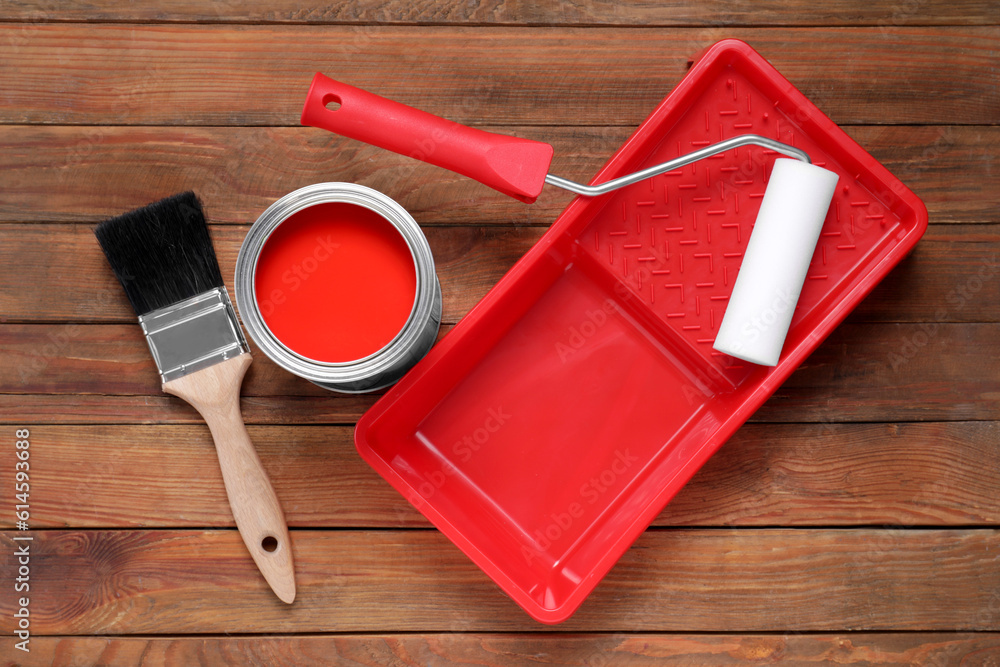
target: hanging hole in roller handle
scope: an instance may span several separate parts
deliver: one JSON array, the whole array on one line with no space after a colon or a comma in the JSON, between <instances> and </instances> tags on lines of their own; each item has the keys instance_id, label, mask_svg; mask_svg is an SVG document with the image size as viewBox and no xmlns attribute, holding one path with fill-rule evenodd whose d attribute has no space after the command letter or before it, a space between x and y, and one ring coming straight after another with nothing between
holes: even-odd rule
<instances>
[{"instance_id":1,"label":"hanging hole in roller handle","mask_svg":"<svg viewBox=\"0 0 1000 667\"><path fill-rule=\"evenodd\" d=\"M278 547L278 543L277 539L273 536L268 536L264 537L261 543L261 547L267 552L272 553L276 551Z\"/></svg>"},{"instance_id":2,"label":"hanging hole in roller handle","mask_svg":"<svg viewBox=\"0 0 1000 667\"><path fill-rule=\"evenodd\" d=\"M324 106L327 110L334 111L339 110L342 104L339 97L331 93L324 96L322 101Z\"/></svg>"}]
</instances>

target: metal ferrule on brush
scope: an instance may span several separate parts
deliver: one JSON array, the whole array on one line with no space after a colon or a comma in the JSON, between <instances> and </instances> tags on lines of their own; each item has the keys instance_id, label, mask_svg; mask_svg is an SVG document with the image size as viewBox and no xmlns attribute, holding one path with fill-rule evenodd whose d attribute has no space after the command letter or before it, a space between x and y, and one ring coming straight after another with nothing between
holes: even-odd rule
<instances>
[{"instance_id":1,"label":"metal ferrule on brush","mask_svg":"<svg viewBox=\"0 0 1000 667\"><path fill-rule=\"evenodd\" d=\"M164 384L249 351L228 293L223 286L199 294L166 307L139 316L139 320Z\"/></svg>"}]
</instances>

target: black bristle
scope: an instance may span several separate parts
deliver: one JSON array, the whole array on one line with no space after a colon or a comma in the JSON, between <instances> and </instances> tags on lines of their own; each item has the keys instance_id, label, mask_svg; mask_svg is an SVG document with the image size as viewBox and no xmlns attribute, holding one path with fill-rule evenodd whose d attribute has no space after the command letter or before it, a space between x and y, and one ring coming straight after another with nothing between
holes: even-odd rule
<instances>
[{"instance_id":1,"label":"black bristle","mask_svg":"<svg viewBox=\"0 0 1000 667\"><path fill-rule=\"evenodd\" d=\"M100 223L95 230L95 234L112 268L138 316L224 285L199 199L191 192L185 192Z\"/></svg>"}]
</instances>

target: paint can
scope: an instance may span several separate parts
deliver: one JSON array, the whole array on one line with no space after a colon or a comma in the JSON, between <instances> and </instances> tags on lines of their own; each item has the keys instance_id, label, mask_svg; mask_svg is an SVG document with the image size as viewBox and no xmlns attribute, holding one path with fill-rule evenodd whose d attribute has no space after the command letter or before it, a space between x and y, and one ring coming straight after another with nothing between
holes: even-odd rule
<instances>
[{"instance_id":1,"label":"paint can","mask_svg":"<svg viewBox=\"0 0 1000 667\"><path fill-rule=\"evenodd\" d=\"M441 318L442 297L429 244L415 220L398 203L378 191L358 184L332 182L305 186L278 199L256 220L245 238L236 263L235 288L237 304L246 329L257 346L279 366L322 387L343 393L362 393L386 387L397 381L429 351L437 336Z\"/></svg>"}]
</instances>

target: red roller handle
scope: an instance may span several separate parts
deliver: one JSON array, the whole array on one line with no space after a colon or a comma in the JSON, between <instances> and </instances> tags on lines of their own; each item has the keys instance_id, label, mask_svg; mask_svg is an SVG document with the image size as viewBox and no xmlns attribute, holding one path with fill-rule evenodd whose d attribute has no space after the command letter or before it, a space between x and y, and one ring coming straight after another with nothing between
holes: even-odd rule
<instances>
[{"instance_id":1,"label":"red roller handle","mask_svg":"<svg viewBox=\"0 0 1000 667\"><path fill-rule=\"evenodd\" d=\"M553 146L541 142L492 133L464 126L336 81L318 73L314 77L303 109L301 124L320 128L426 162L472 178L503 193L528 203L535 201L541 191L553 154ZM332 110L327 108L333 101L341 106Z\"/></svg>"}]
</instances>

